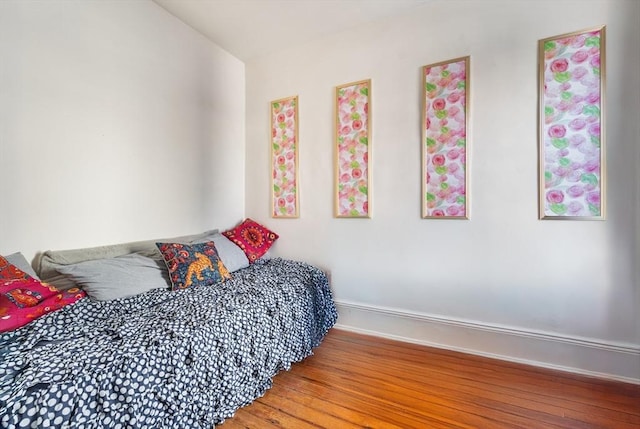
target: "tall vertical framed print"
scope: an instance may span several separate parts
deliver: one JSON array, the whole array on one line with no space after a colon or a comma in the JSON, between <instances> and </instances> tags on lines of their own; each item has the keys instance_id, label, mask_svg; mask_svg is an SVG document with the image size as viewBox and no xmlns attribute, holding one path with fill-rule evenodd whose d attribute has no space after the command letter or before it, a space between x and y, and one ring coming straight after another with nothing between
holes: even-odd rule
<instances>
[{"instance_id":1,"label":"tall vertical framed print","mask_svg":"<svg viewBox=\"0 0 640 429\"><path fill-rule=\"evenodd\" d=\"M371 80L364 80L336 87L335 104L335 181L336 185L335 194L335 217L342 218L371 218Z\"/></svg>"},{"instance_id":2,"label":"tall vertical framed print","mask_svg":"<svg viewBox=\"0 0 640 429\"><path fill-rule=\"evenodd\" d=\"M422 165L422 217L438 219L469 219L468 181L468 148L469 100L470 81L469 77L470 57L466 56L429 65L423 67Z\"/></svg>"},{"instance_id":3,"label":"tall vertical framed print","mask_svg":"<svg viewBox=\"0 0 640 429\"><path fill-rule=\"evenodd\" d=\"M271 194L271 216L275 218L297 218L299 214L299 190L298 167L298 96L294 96L273 101L270 105L271 113L271 181L272 185Z\"/></svg>"},{"instance_id":4,"label":"tall vertical framed print","mask_svg":"<svg viewBox=\"0 0 640 429\"><path fill-rule=\"evenodd\" d=\"M538 48L539 86L538 136L539 196L539 219L600 220L604 219L605 197L604 114L605 44L605 26L540 39Z\"/></svg>"}]
</instances>

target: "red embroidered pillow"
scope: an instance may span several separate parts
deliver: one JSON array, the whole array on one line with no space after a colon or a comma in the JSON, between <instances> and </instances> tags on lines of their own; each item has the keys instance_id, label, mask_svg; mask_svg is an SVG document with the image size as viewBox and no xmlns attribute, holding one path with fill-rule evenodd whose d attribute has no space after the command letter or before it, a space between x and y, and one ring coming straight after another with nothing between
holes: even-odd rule
<instances>
[{"instance_id":1,"label":"red embroidered pillow","mask_svg":"<svg viewBox=\"0 0 640 429\"><path fill-rule=\"evenodd\" d=\"M279 237L278 235L265 227L252 220L247 217L241 224L230 230L222 232L223 234L242 249L248 257L250 263L254 263L258 258L262 257Z\"/></svg>"},{"instance_id":2,"label":"red embroidered pillow","mask_svg":"<svg viewBox=\"0 0 640 429\"><path fill-rule=\"evenodd\" d=\"M0 281L6 280L21 279L27 279L31 277L23 271L18 268L7 261L4 257L0 255Z\"/></svg>"},{"instance_id":3,"label":"red embroidered pillow","mask_svg":"<svg viewBox=\"0 0 640 429\"><path fill-rule=\"evenodd\" d=\"M59 309L86 296L85 292L77 288L61 291L53 286L29 277L27 278L0 279L0 333L16 329L23 326L41 316Z\"/></svg>"}]
</instances>

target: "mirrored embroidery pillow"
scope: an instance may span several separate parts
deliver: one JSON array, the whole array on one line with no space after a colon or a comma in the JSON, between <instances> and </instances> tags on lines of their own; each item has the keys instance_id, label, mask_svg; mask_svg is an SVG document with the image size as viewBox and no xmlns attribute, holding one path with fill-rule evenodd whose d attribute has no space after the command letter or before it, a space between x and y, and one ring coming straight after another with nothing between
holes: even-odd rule
<instances>
[{"instance_id":1,"label":"mirrored embroidery pillow","mask_svg":"<svg viewBox=\"0 0 640 429\"><path fill-rule=\"evenodd\" d=\"M210 285L225 280L230 279L231 275L223 263L218 254L214 241L193 244L171 243L155 243L160 251L167 267L172 285L172 290L184 289L190 287L200 285Z\"/></svg>"},{"instance_id":2,"label":"mirrored embroidery pillow","mask_svg":"<svg viewBox=\"0 0 640 429\"><path fill-rule=\"evenodd\" d=\"M30 277L28 278L6 279L0 280L0 333L16 329L25 325L43 315L57 310L86 296L85 292L77 288L61 291L53 286Z\"/></svg>"},{"instance_id":3,"label":"mirrored embroidery pillow","mask_svg":"<svg viewBox=\"0 0 640 429\"><path fill-rule=\"evenodd\" d=\"M4 257L0 255L0 281L6 280L19 279L27 279L31 277L26 273L20 269L16 266L12 264Z\"/></svg>"},{"instance_id":4,"label":"mirrored embroidery pillow","mask_svg":"<svg viewBox=\"0 0 640 429\"><path fill-rule=\"evenodd\" d=\"M248 218L233 229L223 232L223 234L242 249L248 257L250 263L254 263L258 258L262 257L279 237L276 233Z\"/></svg>"}]
</instances>

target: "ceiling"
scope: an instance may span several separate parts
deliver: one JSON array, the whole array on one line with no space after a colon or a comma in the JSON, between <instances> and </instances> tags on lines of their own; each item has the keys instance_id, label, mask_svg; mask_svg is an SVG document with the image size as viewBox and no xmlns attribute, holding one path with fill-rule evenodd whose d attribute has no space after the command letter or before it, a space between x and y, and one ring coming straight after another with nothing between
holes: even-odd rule
<instances>
[{"instance_id":1,"label":"ceiling","mask_svg":"<svg viewBox=\"0 0 640 429\"><path fill-rule=\"evenodd\" d=\"M201 33L234 56L245 62L254 57L277 51L286 45L304 43L317 38L364 24L407 13L413 9L433 0L152 0L157 4Z\"/></svg>"}]
</instances>

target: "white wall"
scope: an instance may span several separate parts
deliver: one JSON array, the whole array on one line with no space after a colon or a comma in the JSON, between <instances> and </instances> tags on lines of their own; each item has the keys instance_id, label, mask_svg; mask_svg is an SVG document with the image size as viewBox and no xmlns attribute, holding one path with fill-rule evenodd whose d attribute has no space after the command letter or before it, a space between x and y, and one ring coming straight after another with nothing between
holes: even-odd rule
<instances>
[{"instance_id":1,"label":"white wall","mask_svg":"<svg viewBox=\"0 0 640 429\"><path fill-rule=\"evenodd\" d=\"M624 352L626 363L583 364L584 371L605 372L640 380L640 266L637 231L639 224L640 136L640 2L633 0L491 0L477 1L449 0L430 3L405 17L351 30L298 47L292 34L289 48L278 54L255 59L246 64L247 96L246 215L265 222L282 236L275 247L277 254L309 261L331 269L334 293L343 309L362 310L362 321L344 310L340 320L353 327L410 339L446 344L448 339L431 339L422 325L404 332L374 316L384 314L424 321L445 321L472 329L483 328L597 348ZM603 24L607 26L606 149L608 168L606 221L541 221L537 219L537 40ZM471 54L470 221L420 219L420 69L423 65ZM333 101L335 85L372 78L373 219L333 219ZM299 94L301 217L296 220L269 219L269 100ZM448 346L521 359L546 360L549 365L581 368L580 356L520 356L515 343L483 349L470 338Z\"/></svg>"},{"instance_id":2,"label":"white wall","mask_svg":"<svg viewBox=\"0 0 640 429\"><path fill-rule=\"evenodd\" d=\"M3 186L0 201L0 255L22 250L29 258L40 250L74 248L177 235L234 225L244 214L244 64L150 1L0 1L0 182Z\"/></svg>"}]
</instances>

